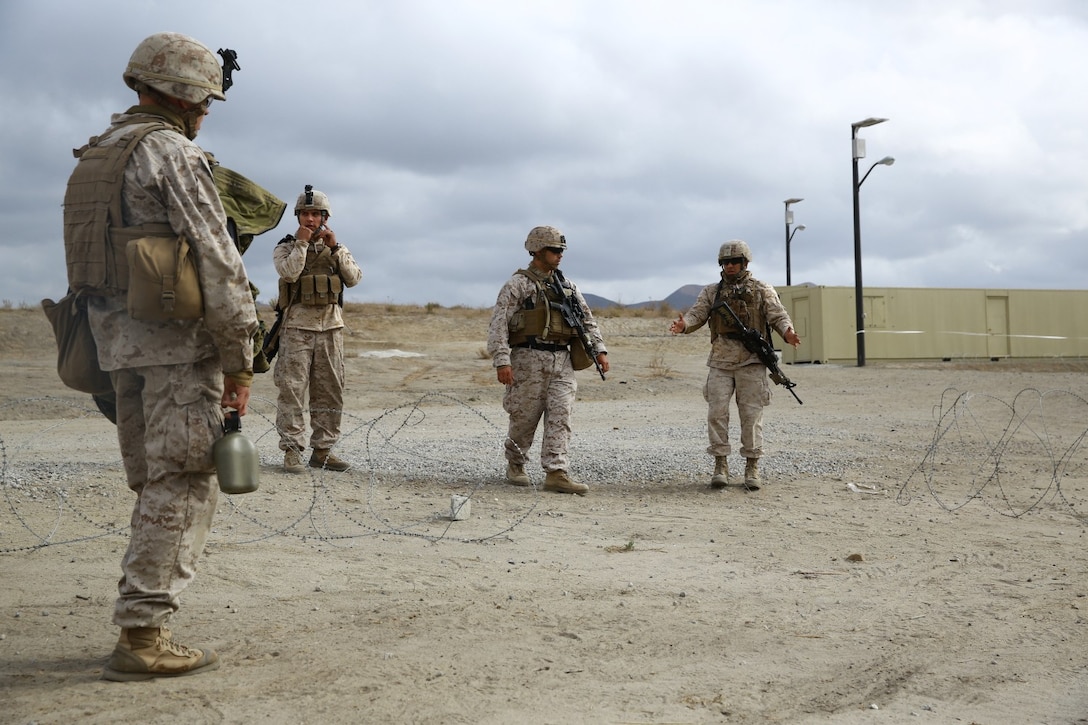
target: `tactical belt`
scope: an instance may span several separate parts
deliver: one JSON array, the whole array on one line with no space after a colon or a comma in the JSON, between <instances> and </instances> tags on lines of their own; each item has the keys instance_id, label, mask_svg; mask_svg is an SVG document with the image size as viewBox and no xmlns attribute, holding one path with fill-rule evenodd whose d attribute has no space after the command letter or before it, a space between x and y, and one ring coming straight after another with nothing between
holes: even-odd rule
<instances>
[{"instance_id":1,"label":"tactical belt","mask_svg":"<svg viewBox=\"0 0 1088 725\"><path fill-rule=\"evenodd\" d=\"M511 346L517 348L525 348L553 352L568 351L569 346L565 344L549 344L540 342L535 339L531 339L524 342Z\"/></svg>"}]
</instances>

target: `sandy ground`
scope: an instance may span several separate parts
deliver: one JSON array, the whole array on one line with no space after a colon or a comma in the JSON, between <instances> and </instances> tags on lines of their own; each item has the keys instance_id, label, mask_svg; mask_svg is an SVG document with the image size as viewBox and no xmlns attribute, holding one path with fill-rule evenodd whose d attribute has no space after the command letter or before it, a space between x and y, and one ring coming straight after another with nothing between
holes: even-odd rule
<instances>
[{"instance_id":1,"label":"sandy ground","mask_svg":"<svg viewBox=\"0 0 1088 725\"><path fill-rule=\"evenodd\" d=\"M702 333L675 339L665 333L668 315L602 318L614 368L607 381L580 372L573 473L592 486L587 497L557 495L503 484L501 389L482 354L488 312L367 305L351 313L348 399L340 454L356 466L348 474L282 474L273 426L275 391L270 374L258 378L244 429L262 451L261 487L256 493L223 497L206 556L172 626L182 642L217 648L224 666L211 675L129 684L107 683L99 675L118 633L109 621L132 496L124 485L114 430L87 399L58 383L47 325L39 310L0 310L0 445L0 723L356 723L1088 723L1088 570L1085 366L1078 364L1016 365L1009 362L787 367L803 406L779 387L764 420L768 446L762 491L710 490L702 385L708 340ZM468 518L451 521L451 496L469 498Z\"/></svg>"}]
</instances>

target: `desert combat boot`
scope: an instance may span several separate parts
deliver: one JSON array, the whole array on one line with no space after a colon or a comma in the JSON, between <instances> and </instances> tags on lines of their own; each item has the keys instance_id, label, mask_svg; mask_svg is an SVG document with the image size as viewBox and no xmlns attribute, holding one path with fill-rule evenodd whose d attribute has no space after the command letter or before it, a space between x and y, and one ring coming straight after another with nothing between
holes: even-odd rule
<instances>
[{"instance_id":1,"label":"desert combat boot","mask_svg":"<svg viewBox=\"0 0 1088 725\"><path fill-rule=\"evenodd\" d=\"M523 464L508 462L506 472L506 482L512 485L525 487L531 485L531 480L526 472Z\"/></svg>"},{"instance_id":2,"label":"desert combat boot","mask_svg":"<svg viewBox=\"0 0 1088 725\"><path fill-rule=\"evenodd\" d=\"M103 672L102 678L111 681L142 681L160 677L175 677L191 675L218 669L220 662L215 651L190 648L174 641L170 632L166 627L123 628L119 640Z\"/></svg>"},{"instance_id":3,"label":"desert combat boot","mask_svg":"<svg viewBox=\"0 0 1088 725\"><path fill-rule=\"evenodd\" d=\"M285 451L284 455L283 468L285 472L294 474L305 473L305 467L302 462L301 456L295 448L290 448Z\"/></svg>"},{"instance_id":4,"label":"desert combat boot","mask_svg":"<svg viewBox=\"0 0 1088 725\"><path fill-rule=\"evenodd\" d=\"M566 471L560 470L547 472L543 488L547 491L551 491L561 493L569 493L583 495L588 492L589 488L587 485L573 481Z\"/></svg>"},{"instance_id":5,"label":"desert combat boot","mask_svg":"<svg viewBox=\"0 0 1088 725\"><path fill-rule=\"evenodd\" d=\"M726 456L716 456L714 473L711 479L711 486L716 489L724 488L729 482L729 474L727 460Z\"/></svg>"},{"instance_id":6,"label":"desert combat boot","mask_svg":"<svg viewBox=\"0 0 1088 725\"><path fill-rule=\"evenodd\" d=\"M746 490L755 491L760 489L760 476L758 464L759 458L747 458L744 481L744 486Z\"/></svg>"},{"instance_id":7,"label":"desert combat boot","mask_svg":"<svg viewBox=\"0 0 1088 725\"><path fill-rule=\"evenodd\" d=\"M331 453L331 449L314 449L311 457L309 461L309 466L313 468L321 468L333 471L341 472L346 471L350 468L350 464L340 459Z\"/></svg>"}]
</instances>

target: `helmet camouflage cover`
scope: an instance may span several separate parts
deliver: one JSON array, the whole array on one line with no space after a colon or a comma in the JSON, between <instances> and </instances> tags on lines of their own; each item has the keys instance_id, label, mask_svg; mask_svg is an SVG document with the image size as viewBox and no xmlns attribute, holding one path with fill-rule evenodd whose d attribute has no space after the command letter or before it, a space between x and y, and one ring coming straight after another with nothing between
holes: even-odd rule
<instances>
[{"instance_id":1,"label":"helmet camouflage cover","mask_svg":"<svg viewBox=\"0 0 1088 725\"><path fill-rule=\"evenodd\" d=\"M312 185L306 185L304 192L300 194L296 201L294 212L296 216L302 209L315 209L323 211L325 217L331 216L331 209L328 197L324 192L318 191L313 189Z\"/></svg>"},{"instance_id":2,"label":"helmet camouflage cover","mask_svg":"<svg viewBox=\"0 0 1088 725\"><path fill-rule=\"evenodd\" d=\"M550 226L539 226L533 228L529 233L525 242L525 247L529 252L533 253L549 247L553 247L562 249L566 249L566 242L565 237L557 228Z\"/></svg>"},{"instance_id":3,"label":"helmet camouflage cover","mask_svg":"<svg viewBox=\"0 0 1088 725\"><path fill-rule=\"evenodd\" d=\"M208 97L224 101L222 70L215 56L209 48L191 37L177 33L164 32L151 35L141 42L133 52L123 75L126 85L138 91L137 84L143 84L167 96L196 104L203 103Z\"/></svg>"},{"instance_id":4,"label":"helmet camouflage cover","mask_svg":"<svg viewBox=\"0 0 1088 725\"><path fill-rule=\"evenodd\" d=\"M721 245L718 255L718 261L721 265L725 259L743 257L749 264L752 260L752 255L749 247L743 240L730 240Z\"/></svg>"}]
</instances>

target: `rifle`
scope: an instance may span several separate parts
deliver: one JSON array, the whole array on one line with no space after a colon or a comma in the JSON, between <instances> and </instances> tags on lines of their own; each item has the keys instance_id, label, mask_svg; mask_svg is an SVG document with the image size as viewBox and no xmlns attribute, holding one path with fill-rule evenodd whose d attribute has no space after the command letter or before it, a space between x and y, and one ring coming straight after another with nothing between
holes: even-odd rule
<instances>
[{"instance_id":1,"label":"rifle","mask_svg":"<svg viewBox=\"0 0 1088 725\"><path fill-rule=\"evenodd\" d=\"M567 325L576 331L578 335L578 340L591 359L602 380L606 379L605 373L597 357L595 346L590 340L584 324L584 312L581 307L565 290L562 283L566 280L557 268L553 274L550 284L554 287L555 292L563 299L563 303L549 302L549 306L560 313Z\"/></svg>"},{"instance_id":2,"label":"rifle","mask_svg":"<svg viewBox=\"0 0 1088 725\"><path fill-rule=\"evenodd\" d=\"M271 328L268 329L262 342L262 351L269 365L278 353L280 345L280 338L284 315L283 310L276 309L276 318Z\"/></svg>"},{"instance_id":3,"label":"rifle","mask_svg":"<svg viewBox=\"0 0 1088 725\"><path fill-rule=\"evenodd\" d=\"M728 304L726 300L714 303L711 310L711 314L718 308L725 308L741 331L732 339L737 339L751 352L757 355L762 363L766 366L773 382L786 388L800 404L804 405L793 389L796 385L779 368L777 357L772 345L760 335L759 331L745 326L736 313Z\"/></svg>"}]
</instances>

